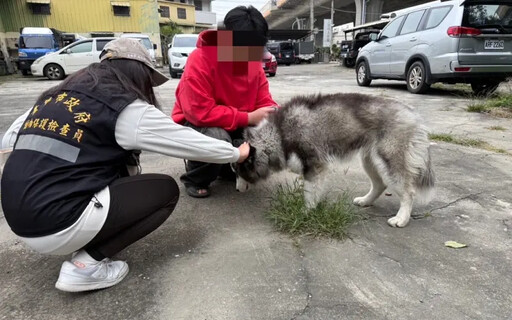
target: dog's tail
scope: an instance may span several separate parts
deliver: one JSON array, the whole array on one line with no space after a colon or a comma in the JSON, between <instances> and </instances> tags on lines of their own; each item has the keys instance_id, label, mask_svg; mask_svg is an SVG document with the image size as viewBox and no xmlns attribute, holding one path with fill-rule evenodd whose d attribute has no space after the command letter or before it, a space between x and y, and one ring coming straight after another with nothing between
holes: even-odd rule
<instances>
[{"instance_id":1,"label":"dog's tail","mask_svg":"<svg viewBox=\"0 0 512 320\"><path fill-rule=\"evenodd\" d=\"M430 150L430 142L428 138L428 131L424 126L419 126L414 136L410 150L409 157L411 161L410 163L413 168L414 176L414 182L416 189L416 195L415 199L420 203L426 204L426 203L430 202L434 195L435 187L435 174L432 165Z\"/></svg>"}]
</instances>

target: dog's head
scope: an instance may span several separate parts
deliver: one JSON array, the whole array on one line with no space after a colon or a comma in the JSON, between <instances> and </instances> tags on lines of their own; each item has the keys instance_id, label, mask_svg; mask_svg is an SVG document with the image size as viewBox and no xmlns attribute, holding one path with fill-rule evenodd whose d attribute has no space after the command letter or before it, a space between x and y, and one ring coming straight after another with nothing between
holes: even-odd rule
<instances>
[{"instance_id":1,"label":"dog's head","mask_svg":"<svg viewBox=\"0 0 512 320\"><path fill-rule=\"evenodd\" d=\"M247 130L245 134L246 140L250 145L250 150L248 158L242 163L236 163L231 165L237 176L236 187L238 191L243 192L248 190L250 184L254 184L260 180L267 178L270 174L269 161L269 157L266 153L263 148L257 148L262 144L254 134L251 134L251 130Z\"/></svg>"}]
</instances>

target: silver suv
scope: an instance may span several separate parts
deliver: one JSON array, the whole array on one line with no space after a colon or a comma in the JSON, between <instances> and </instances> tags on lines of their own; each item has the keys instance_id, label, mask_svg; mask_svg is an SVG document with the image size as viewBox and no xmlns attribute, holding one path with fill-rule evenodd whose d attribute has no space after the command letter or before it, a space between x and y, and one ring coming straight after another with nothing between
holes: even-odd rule
<instances>
[{"instance_id":1,"label":"silver suv","mask_svg":"<svg viewBox=\"0 0 512 320\"><path fill-rule=\"evenodd\" d=\"M397 17L388 24L379 34L372 34L372 41L361 49L356 60L356 76L359 86L369 86L373 79L385 79L406 80L408 90L413 93L425 93L434 82L457 83L470 83L475 94L487 94L492 92L508 77L512 76L512 0L456 0L425 4L425 6Z\"/></svg>"}]
</instances>

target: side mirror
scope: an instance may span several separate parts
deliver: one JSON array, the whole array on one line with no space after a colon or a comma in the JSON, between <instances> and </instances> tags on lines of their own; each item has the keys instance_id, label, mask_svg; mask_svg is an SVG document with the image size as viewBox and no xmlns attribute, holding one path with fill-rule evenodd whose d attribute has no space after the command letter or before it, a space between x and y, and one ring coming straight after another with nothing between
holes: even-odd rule
<instances>
[{"instance_id":1,"label":"side mirror","mask_svg":"<svg viewBox=\"0 0 512 320\"><path fill-rule=\"evenodd\" d=\"M168 48L172 48L172 44L168 44Z\"/></svg>"},{"instance_id":2,"label":"side mirror","mask_svg":"<svg viewBox=\"0 0 512 320\"><path fill-rule=\"evenodd\" d=\"M67 48L65 52L68 54L71 54L72 52L73 51L69 48L68 50Z\"/></svg>"},{"instance_id":3,"label":"side mirror","mask_svg":"<svg viewBox=\"0 0 512 320\"><path fill-rule=\"evenodd\" d=\"M157 44L153 44L153 49L156 50L157 48Z\"/></svg>"},{"instance_id":4,"label":"side mirror","mask_svg":"<svg viewBox=\"0 0 512 320\"><path fill-rule=\"evenodd\" d=\"M370 40L373 41L377 41L379 37L380 36L376 33L371 33L369 36Z\"/></svg>"}]
</instances>

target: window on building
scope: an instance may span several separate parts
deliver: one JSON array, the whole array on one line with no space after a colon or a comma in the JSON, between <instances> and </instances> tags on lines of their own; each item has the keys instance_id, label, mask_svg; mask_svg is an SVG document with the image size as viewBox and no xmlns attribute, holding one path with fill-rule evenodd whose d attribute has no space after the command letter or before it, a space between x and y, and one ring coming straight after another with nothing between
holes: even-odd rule
<instances>
[{"instance_id":1,"label":"window on building","mask_svg":"<svg viewBox=\"0 0 512 320\"><path fill-rule=\"evenodd\" d=\"M50 4L36 3L29 3L30 8L33 14L48 15L50 15L51 14L50 9Z\"/></svg>"},{"instance_id":2,"label":"window on building","mask_svg":"<svg viewBox=\"0 0 512 320\"><path fill-rule=\"evenodd\" d=\"M130 8L129 6L113 5L113 11L115 16L130 16Z\"/></svg>"},{"instance_id":3,"label":"window on building","mask_svg":"<svg viewBox=\"0 0 512 320\"><path fill-rule=\"evenodd\" d=\"M195 0L194 2L195 10L200 11L204 10L203 9L203 2L200 0Z\"/></svg>"},{"instance_id":4,"label":"window on building","mask_svg":"<svg viewBox=\"0 0 512 320\"><path fill-rule=\"evenodd\" d=\"M180 0L180 3L187 3L187 0Z\"/></svg>"},{"instance_id":5,"label":"window on building","mask_svg":"<svg viewBox=\"0 0 512 320\"><path fill-rule=\"evenodd\" d=\"M177 11L178 19L184 19L188 18L186 16L186 9L182 8L177 8Z\"/></svg>"},{"instance_id":6,"label":"window on building","mask_svg":"<svg viewBox=\"0 0 512 320\"><path fill-rule=\"evenodd\" d=\"M166 18L170 18L170 11L169 7L165 6L160 6L160 16Z\"/></svg>"}]
</instances>

